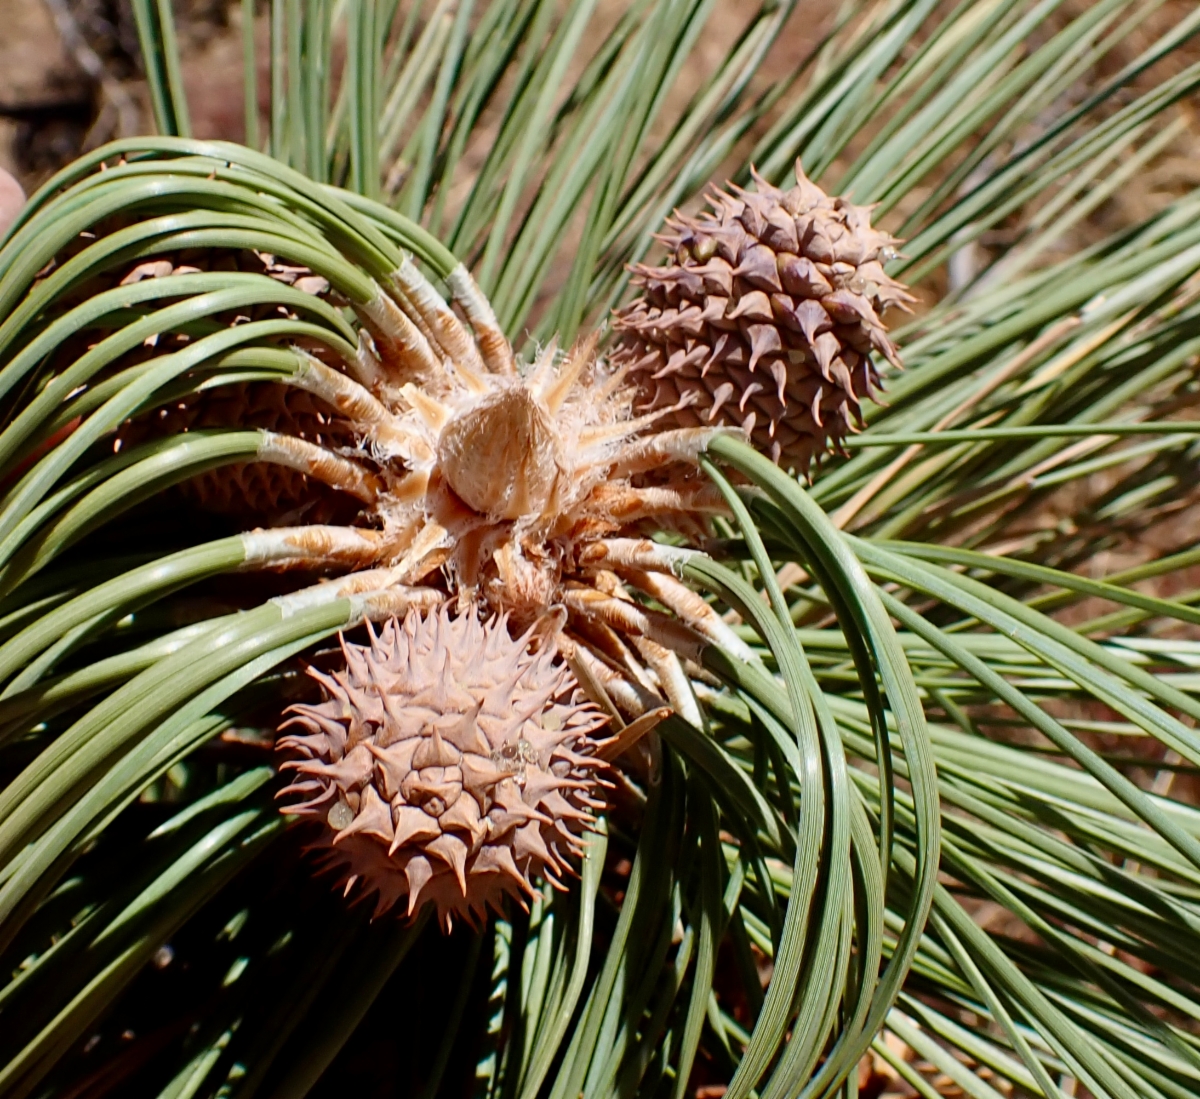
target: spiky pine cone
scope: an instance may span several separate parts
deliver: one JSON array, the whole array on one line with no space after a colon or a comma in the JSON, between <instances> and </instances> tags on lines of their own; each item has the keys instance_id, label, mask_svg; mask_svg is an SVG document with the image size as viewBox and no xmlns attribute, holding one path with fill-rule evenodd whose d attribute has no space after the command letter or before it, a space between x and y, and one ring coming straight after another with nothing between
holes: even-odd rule
<instances>
[{"instance_id":1,"label":"spiky pine cone","mask_svg":"<svg viewBox=\"0 0 1200 1099\"><path fill-rule=\"evenodd\" d=\"M304 798L283 811L321 822L320 847L329 864L343 869L347 892L358 885L364 896L377 893L376 916L407 896L408 915L432 902L446 931L456 915L479 921L507 895L532 894L532 879L541 876L555 884L581 850L580 831L594 822L592 811L602 805L595 733L608 720L585 699L551 643L529 652L529 635L513 640L502 617L481 624L473 608L453 619L445 608L424 616L412 610L401 623L393 618L368 647L342 643L347 668L331 677L311 670L328 697L322 704L293 706L288 725L301 729L280 737L278 747L295 757L281 765L298 773L284 793Z\"/></svg>"},{"instance_id":2,"label":"spiky pine cone","mask_svg":"<svg viewBox=\"0 0 1200 1099\"><path fill-rule=\"evenodd\" d=\"M634 281L645 294L618 312L613 324L620 336L613 362L627 366L648 409L672 408L679 426L723 423L743 426L759 448L784 467L804 474L860 424L860 400L880 384L871 353L877 352L899 367L898 356L879 316L885 309L915 300L881 267L896 240L869 225L869 209L829 195L807 179L797 162L796 187L784 192L754 174L757 191L716 192L708 199L714 211L670 220L663 240L673 254L661 267L636 266Z\"/></svg>"}]
</instances>

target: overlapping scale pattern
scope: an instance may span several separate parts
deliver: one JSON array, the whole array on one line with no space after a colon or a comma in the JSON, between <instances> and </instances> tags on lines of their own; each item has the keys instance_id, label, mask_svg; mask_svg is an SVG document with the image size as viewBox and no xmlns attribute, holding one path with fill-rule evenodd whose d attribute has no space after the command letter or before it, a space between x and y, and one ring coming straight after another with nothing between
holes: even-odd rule
<instances>
[{"instance_id":1,"label":"overlapping scale pattern","mask_svg":"<svg viewBox=\"0 0 1200 1099\"><path fill-rule=\"evenodd\" d=\"M709 212L670 219L662 238L672 254L660 267L637 265L633 280L645 293L617 313L613 324L619 336L613 361L628 368L648 409L671 409L680 427L725 423L742 426L760 449L786 468L804 473L860 425L860 401L880 385L873 355L881 355L898 368L899 358L880 317L888 309L914 300L882 267L897 241L870 225L870 209L827 194L807 179L797 162L796 186L784 192L755 174L756 191L713 192Z\"/></svg>"},{"instance_id":2,"label":"overlapping scale pattern","mask_svg":"<svg viewBox=\"0 0 1200 1099\"><path fill-rule=\"evenodd\" d=\"M300 389L263 382L246 382L216 387L160 407L123 424L119 437L122 446L136 445L148 439L210 428L257 428L284 434L341 452L353 452L359 440L350 426L320 399ZM178 487L182 494L206 510L240 518L253 518L266 525L281 525L302 520L310 522L346 521L360 509L356 503L302 473L279 465L251 461L196 475ZM328 282L305 267L286 264L270 254L246 251L187 249L173 256L139 263L120 280L121 285L201 271L222 271L262 274L316 296L328 295ZM162 352L173 340L184 347L189 337L162 335L139 350L139 357L149 358ZM262 319L276 314L278 307L260 306L223 318L230 326L246 319Z\"/></svg>"},{"instance_id":3,"label":"overlapping scale pattern","mask_svg":"<svg viewBox=\"0 0 1200 1099\"><path fill-rule=\"evenodd\" d=\"M529 634L513 640L502 617L481 624L473 609L454 618L446 609L425 615L411 611L402 622L393 619L365 646L343 643L345 668L331 675L312 670L327 697L323 703L293 707L277 746L291 757L281 766L295 775L281 795L296 798L283 811L316 821L322 829L316 844L327 864L341 869L346 890L376 895L376 916L406 899L407 914L433 903L446 931L456 916L479 922L507 896L531 895L537 877L557 885L581 852L582 836L602 804L604 763L596 756L597 734L607 719L582 695L569 669L558 659L552 643L531 652Z\"/></svg>"},{"instance_id":4,"label":"overlapping scale pattern","mask_svg":"<svg viewBox=\"0 0 1200 1099\"><path fill-rule=\"evenodd\" d=\"M127 442L157 435L172 435L208 428L256 428L276 432L342 452L353 452L358 440L350 427L315 396L297 388L258 382L223 386L201 399L180 402L154 412L142 423L127 424L122 435ZM327 522L352 518L361 506L300 472L278 465L255 462L229 466L195 476L179 487L183 494L211 512L243 518L253 518L266 526L298 521Z\"/></svg>"}]
</instances>

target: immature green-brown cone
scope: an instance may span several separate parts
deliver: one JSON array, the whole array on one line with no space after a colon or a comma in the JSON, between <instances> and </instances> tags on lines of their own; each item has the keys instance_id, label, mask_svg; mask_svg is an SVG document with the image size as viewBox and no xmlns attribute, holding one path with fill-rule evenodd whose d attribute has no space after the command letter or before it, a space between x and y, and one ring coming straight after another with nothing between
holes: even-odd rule
<instances>
[{"instance_id":1,"label":"immature green-brown cone","mask_svg":"<svg viewBox=\"0 0 1200 1099\"><path fill-rule=\"evenodd\" d=\"M871 353L878 352L898 368L900 362L879 316L889 307L914 300L882 267L896 240L869 225L869 209L827 196L796 165L797 186L785 192L754 174L757 191L716 192L708 198L713 211L669 220L662 239L673 255L661 267L636 266L634 281L645 294L618 312L613 325L620 336L613 363L627 367L648 409L671 408L680 427L723 423L742 426L758 448L784 467L802 473L860 426L860 401L880 384Z\"/></svg>"},{"instance_id":2,"label":"immature green-brown cone","mask_svg":"<svg viewBox=\"0 0 1200 1099\"><path fill-rule=\"evenodd\" d=\"M207 428L254 428L281 433L336 450L353 450L358 439L327 404L305 390L261 381L219 386L165 406L126 423L120 433L121 446L133 445L151 438ZM207 510L228 515L252 518L268 526L294 522L338 522L353 518L360 505L302 473L277 464L250 461L197 475L180 487L184 494ZM262 274L315 296L328 296L329 283L306 268L287 264L270 254L245 251L189 249L173 256L139 263L120 280L120 285L205 270L224 270ZM267 305L222 318L230 324L277 315L277 307ZM138 352L147 359L161 352L172 338L185 343L186 337L165 335Z\"/></svg>"},{"instance_id":3,"label":"immature green-brown cone","mask_svg":"<svg viewBox=\"0 0 1200 1099\"><path fill-rule=\"evenodd\" d=\"M331 676L312 671L328 696L324 704L294 706L288 725L300 727L279 739L278 747L293 757L282 768L297 772L296 780L283 792L303 799L283 810L321 823L319 848L343 871L347 894L358 884L363 896L377 893L376 916L406 897L409 915L428 902L436 905L440 922L448 931L455 914L478 922L507 895L532 895L532 878L543 877L555 884L581 850L579 832L594 822L592 811L602 805L595 733L608 720L584 698L550 642L530 653L529 635L513 640L502 617L481 624L473 610L453 618L444 607L440 613L410 612L402 623L393 619L367 647L342 643L347 667Z\"/></svg>"}]
</instances>

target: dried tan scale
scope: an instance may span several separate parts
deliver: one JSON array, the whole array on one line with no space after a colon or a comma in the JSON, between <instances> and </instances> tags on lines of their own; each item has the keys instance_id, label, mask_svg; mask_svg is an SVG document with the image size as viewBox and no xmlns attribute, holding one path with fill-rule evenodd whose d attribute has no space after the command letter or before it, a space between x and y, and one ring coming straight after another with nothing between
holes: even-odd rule
<instances>
[{"instance_id":1,"label":"dried tan scale","mask_svg":"<svg viewBox=\"0 0 1200 1099\"><path fill-rule=\"evenodd\" d=\"M565 357L548 347L527 370L502 373L477 372L449 359L408 362L418 380L404 381L405 362L382 362L384 374L400 377L379 387L382 407L397 410L366 431L375 457L386 466L390 457L403 472L380 503L384 532L380 544L416 578L443 567L460 599L477 599L526 626L567 599L576 585L592 589L591 570L580 567L580 549L610 537L638 531L646 521L694 528L703 517L721 509L721 501L695 467L695 456L711 435L710 431L652 433L657 417L638 420L632 413L633 392L583 345ZM665 471L665 484L643 485L639 475L647 470Z\"/></svg>"},{"instance_id":2,"label":"dried tan scale","mask_svg":"<svg viewBox=\"0 0 1200 1099\"><path fill-rule=\"evenodd\" d=\"M438 613L409 612L402 622L394 618L364 646L342 642L345 668L330 675L310 669L327 698L322 704L293 706L277 746L291 757L282 765L295 779L280 795L299 799L282 810L313 821L321 829L314 845L324 863L339 870L346 893L374 896L376 917L404 901L408 916L432 903L446 932L456 916L478 924L509 895L524 905L539 877L558 886L582 852L583 835L604 803L598 733L608 719L586 700L550 639L531 652L532 630L513 640L503 618L480 622L473 608L453 618L445 606Z\"/></svg>"},{"instance_id":3,"label":"dried tan scale","mask_svg":"<svg viewBox=\"0 0 1200 1099\"><path fill-rule=\"evenodd\" d=\"M803 475L861 425L860 403L881 384L873 356L881 355L898 368L900 363L880 316L889 308L915 300L882 269L897 241L869 224L870 209L827 195L808 179L796 163L796 186L784 192L754 174L757 190L715 191L708 200L713 209L694 218L677 215L660 238L671 254L661 266L636 265L633 281L644 294L615 314L614 326L619 338L613 358L638 384L643 408L669 411L672 421L682 427L725 423L742 427L772 460Z\"/></svg>"}]
</instances>

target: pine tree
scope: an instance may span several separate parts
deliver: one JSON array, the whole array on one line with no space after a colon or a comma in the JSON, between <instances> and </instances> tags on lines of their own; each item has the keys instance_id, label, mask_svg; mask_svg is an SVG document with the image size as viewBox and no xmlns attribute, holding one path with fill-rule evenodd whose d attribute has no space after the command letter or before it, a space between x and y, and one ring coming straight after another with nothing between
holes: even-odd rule
<instances>
[{"instance_id":1,"label":"pine tree","mask_svg":"<svg viewBox=\"0 0 1200 1099\"><path fill-rule=\"evenodd\" d=\"M1200 751L1192 577L1200 195L1186 189L1098 234L1089 220L1182 139L1200 71L1186 51L1200 15L1145 1L850 0L798 63L767 56L806 5L769 0L716 52L706 0L476 0L271 3L272 102L264 120L248 68L246 144L191 138L169 3L135 2L157 132L90 151L37 190L0 244L0 859L0 1094L226 1096L370 1093L369 1061L382 1094L512 1097L854 1096L899 1079L919 1095L1185 1097L1200 1085L1200 812L1191 802ZM254 3L243 4L246 57L255 57Z\"/></svg>"}]
</instances>

